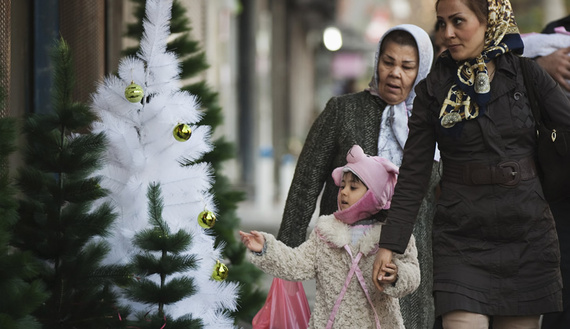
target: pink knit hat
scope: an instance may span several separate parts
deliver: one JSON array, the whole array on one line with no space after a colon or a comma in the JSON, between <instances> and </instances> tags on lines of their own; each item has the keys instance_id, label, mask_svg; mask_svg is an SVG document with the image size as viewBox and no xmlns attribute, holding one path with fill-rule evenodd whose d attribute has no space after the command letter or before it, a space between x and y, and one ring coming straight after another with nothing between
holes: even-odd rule
<instances>
[{"instance_id":1,"label":"pink knit hat","mask_svg":"<svg viewBox=\"0 0 570 329\"><path fill-rule=\"evenodd\" d=\"M359 220L367 218L383 209L389 209L399 171L398 167L385 158L366 155L360 146L354 145L348 152L346 159L348 163L343 167L339 167L333 170L332 176L336 185L340 186L342 179L344 173L349 171L358 176L363 183L368 187L368 190L360 200L350 207L342 211L340 210L334 213L336 218L348 224L351 224Z\"/></svg>"}]
</instances>

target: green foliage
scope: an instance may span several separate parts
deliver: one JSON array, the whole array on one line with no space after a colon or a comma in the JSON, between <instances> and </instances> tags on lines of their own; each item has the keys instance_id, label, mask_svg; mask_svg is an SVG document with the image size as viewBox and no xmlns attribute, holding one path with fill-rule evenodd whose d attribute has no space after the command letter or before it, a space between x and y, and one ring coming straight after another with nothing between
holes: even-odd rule
<instances>
[{"instance_id":1,"label":"green foliage","mask_svg":"<svg viewBox=\"0 0 570 329\"><path fill-rule=\"evenodd\" d=\"M111 288L116 279L124 280L129 275L126 267L101 264L110 247L102 240L110 231L116 216L109 204L98 202L107 192L99 186L100 178L91 176L101 164L101 157L106 145L105 137L101 134L84 133L96 118L88 106L72 101L72 95L74 76L70 49L64 40L59 40L51 55L54 69L53 113L33 114L28 117L23 128L27 146L23 154L25 166L19 168L17 182L23 196L20 202L19 220L14 229L14 246L41 261L41 269L36 272L36 277L49 293L49 298L33 313L44 328L119 328L123 326L117 315L120 310L125 316L128 312L118 307L116 294Z\"/></svg>"},{"instance_id":2,"label":"green foliage","mask_svg":"<svg viewBox=\"0 0 570 329\"><path fill-rule=\"evenodd\" d=\"M163 204L160 186L156 184L151 184L148 189L147 196L149 203L149 222L151 226L135 235L134 244L142 250L142 254L135 256L132 265L134 271L141 274L140 279L134 282L125 289L126 295L132 300L148 305L153 305L158 308L150 315L146 314L138 314L137 319L132 325L142 328L159 328L166 322L169 328L202 328L200 319L193 319L189 316L174 320L164 313L164 305L176 303L196 293L196 289L193 278L186 276L167 279L174 274L197 268L197 255L181 255L192 245L192 238L190 234L181 230L173 234L167 224L162 218ZM159 284L149 278L154 277L160 278ZM149 320L155 326L149 326Z\"/></svg>"},{"instance_id":3,"label":"green foliage","mask_svg":"<svg viewBox=\"0 0 570 329\"><path fill-rule=\"evenodd\" d=\"M164 316L161 316L155 313L151 314L141 313L136 316L140 319L144 319L137 322L130 326L131 328L146 329L168 328L169 329L186 329L190 328L195 329L202 329L203 325L200 319L194 319L190 316L180 317L182 318L174 319L168 315Z\"/></svg>"},{"instance_id":4,"label":"green foliage","mask_svg":"<svg viewBox=\"0 0 570 329\"><path fill-rule=\"evenodd\" d=\"M15 136L15 120L12 118L2 118L0 121L0 163L2 167L0 171L0 215L2 219L0 222L1 227L7 229L17 221L17 203L14 198L15 191L10 181L7 165L8 156L15 150L14 144Z\"/></svg>"},{"instance_id":5,"label":"green foliage","mask_svg":"<svg viewBox=\"0 0 570 329\"><path fill-rule=\"evenodd\" d=\"M232 315L238 320L250 322L257 311L262 307L267 293L258 289L258 284L262 276L262 272L254 266L245 260L245 249L240 241L236 239L236 232L239 228L240 220L236 214L237 204L245 199L245 193L232 188L229 179L221 173L222 162L235 158L235 152L234 145L221 137L213 142L213 150L205 155L198 162L207 162L212 165L214 172L214 181L211 191L217 206L217 222L213 229L216 235L216 244L225 243L223 254L227 261L223 261L229 268L228 281L238 282L240 287L240 299L238 309ZM168 43L167 49L176 53L181 63L181 79L198 78L209 66L204 52L201 48L199 42L192 40L190 24L186 14L186 10L178 0L174 0L172 9L171 32L176 38ZM210 126L213 131L223 123L223 112L218 103L218 93L213 91L203 79L182 87L182 89L189 92L197 97L204 115L199 124ZM135 5L134 14L137 21L127 26L127 36L138 42L142 36L142 20L144 16L144 0L131 0ZM123 51L127 55L134 55L138 50L138 46ZM192 165L192 161L186 161L184 165Z\"/></svg>"},{"instance_id":6,"label":"green foliage","mask_svg":"<svg viewBox=\"0 0 570 329\"><path fill-rule=\"evenodd\" d=\"M18 222L17 204L15 197L16 191L10 179L7 163L9 155L15 150L16 122L15 118L0 118L0 162L1 166L0 173L0 219L0 296L0 328L11 329L33 329L40 328L39 322L31 315L48 296L41 281L34 278L38 275L40 269L39 262L28 252L19 251L11 246L12 233L14 225ZM4 95L0 92L0 103L3 103Z\"/></svg>"}]
</instances>

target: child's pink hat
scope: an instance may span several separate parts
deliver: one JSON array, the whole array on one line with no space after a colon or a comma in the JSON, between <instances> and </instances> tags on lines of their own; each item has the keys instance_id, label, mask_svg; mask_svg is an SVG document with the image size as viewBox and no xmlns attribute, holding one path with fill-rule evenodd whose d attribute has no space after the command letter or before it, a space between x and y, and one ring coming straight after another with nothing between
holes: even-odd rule
<instances>
[{"instance_id":1,"label":"child's pink hat","mask_svg":"<svg viewBox=\"0 0 570 329\"><path fill-rule=\"evenodd\" d=\"M348 152L346 159L347 163L345 166L334 169L332 175L334 182L339 187L344 173L349 171L358 176L363 183L367 186L368 190L364 196L359 201L349 208L343 211L339 211L335 212L335 216L344 222L351 223L368 217L378 212L383 209L389 209L395 186L397 181L398 167L388 160L382 157L366 155L359 145L354 145ZM339 218L339 216L350 210L351 218Z\"/></svg>"}]
</instances>

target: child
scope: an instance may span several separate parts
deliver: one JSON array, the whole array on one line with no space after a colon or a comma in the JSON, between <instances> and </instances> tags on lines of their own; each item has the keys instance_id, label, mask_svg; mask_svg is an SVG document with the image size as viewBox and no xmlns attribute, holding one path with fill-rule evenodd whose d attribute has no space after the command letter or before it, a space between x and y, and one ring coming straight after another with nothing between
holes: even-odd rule
<instances>
[{"instance_id":1,"label":"child","mask_svg":"<svg viewBox=\"0 0 570 329\"><path fill-rule=\"evenodd\" d=\"M395 254L393 261L384 268L387 274L381 282L384 291L378 291L371 280L372 267L378 246L378 240L382 227L383 209L389 208L399 168L384 158L367 156L359 145L354 145L347 154L347 164L334 170L332 175L336 185L340 187L337 198L338 210L331 215L320 216L308 240L296 248L290 248L269 234L252 231L248 234L240 231L242 242L253 252L248 253L248 259L268 274L290 281L298 281L316 278L316 300L309 324L309 328L389 328L404 328L399 306L399 298L414 291L420 284L420 273L415 242L412 236L404 254Z\"/></svg>"}]
</instances>

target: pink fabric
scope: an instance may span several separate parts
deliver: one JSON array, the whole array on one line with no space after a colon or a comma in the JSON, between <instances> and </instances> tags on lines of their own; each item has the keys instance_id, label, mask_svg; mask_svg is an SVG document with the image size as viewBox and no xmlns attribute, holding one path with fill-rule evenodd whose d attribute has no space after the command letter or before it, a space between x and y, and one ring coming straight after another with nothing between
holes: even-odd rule
<instances>
[{"instance_id":1,"label":"pink fabric","mask_svg":"<svg viewBox=\"0 0 570 329\"><path fill-rule=\"evenodd\" d=\"M375 197L371 190L368 190L357 202L347 209L334 212L334 216L339 220L349 225L350 225L358 221L369 217L378 212L377 207L377 202Z\"/></svg>"},{"instance_id":2,"label":"pink fabric","mask_svg":"<svg viewBox=\"0 0 570 329\"><path fill-rule=\"evenodd\" d=\"M318 237L326 244L330 247L333 248L338 248L338 246L331 242L324 236L322 235L318 229L317 227L315 230L315 231Z\"/></svg>"},{"instance_id":3,"label":"pink fabric","mask_svg":"<svg viewBox=\"0 0 570 329\"><path fill-rule=\"evenodd\" d=\"M381 329L378 315L369 295L361 270L358 265L359 262L362 257L362 253L360 251L357 255L356 258L354 258L348 245L345 245L344 248L350 256L352 260L352 264L349 272L345 281L343 288L336 301L328 321L327 324L326 329L331 329L339 307L342 300L345 294L352 277L356 274L358 280L361 285L364 292L368 301L371 306L374 313L376 325L377 329Z\"/></svg>"},{"instance_id":4,"label":"pink fabric","mask_svg":"<svg viewBox=\"0 0 570 329\"><path fill-rule=\"evenodd\" d=\"M378 202L378 210L383 209L386 203L391 200L392 195L399 171L397 166L392 163L387 159L376 156L367 156L359 145L354 145L348 152L346 157L347 163L344 167L339 167L333 170L332 176L336 185L340 187L344 172L351 171L374 193Z\"/></svg>"},{"instance_id":5,"label":"pink fabric","mask_svg":"<svg viewBox=\"0 0 570 329\"><path fill-rule=\"evenodd\" d=\"M263 307L255 316L252 321L252 329L269 329L273 328L290 329L307 329L310 317L310 309L304 289L301 282L296 282L288 281L278 278L274 278L271 285L268 295Z\"/></svg>"},{"instance_id":6,"label":"pink fabric","mask_svg":"<svg viewBox=\"0 0 570 329\"><path fill-rule=\"evenodd\" d=\"M361 203L360 200L348 209L344 210L345 213L354 212L355 218L349 218L348 215L342 215L342 211L338 211L334 213L335 217L344 222L350 224L376 213L383 209L389 209L396 182L397 181L398 167L385 158L366 155L359 145L354 145L348 152L346 159L348 163L343 167L339 167L333 170L332 177L336 185L340 187L344 173L349 171L355 174L367 187L373 198L369 195L362 196L370 198ZM348 210L356 206L358 209L353 210ZM340 214L342 218L337 217Z\"/></svg>"},{"instance_id":7,"label":"pink fabric","mask_svg":"<svg viewBox=\"0 0 570 329\"><path fill-rule=\"evenodd\" d=\"M555 28L554 27L554 31L557 33L568 35L570 35L570 32L567 31L564 26L559 26Z\"/></svg>"},{"instance_id":8,"label":"pink fabric","mask_svg":"<svg viewBox=\"0 0 570 329\"><path fill-rule=\"evenodd\" d=\"M379 246L380 245L376 244L374 249L369 252L367 256L370 256L377 253L379 249Z\"/></svg>"}]
</instances>

